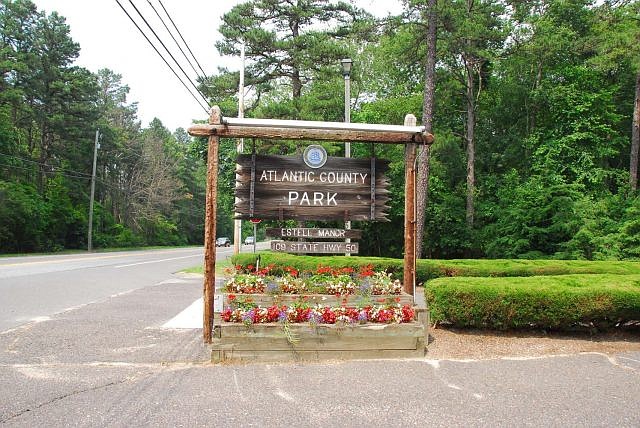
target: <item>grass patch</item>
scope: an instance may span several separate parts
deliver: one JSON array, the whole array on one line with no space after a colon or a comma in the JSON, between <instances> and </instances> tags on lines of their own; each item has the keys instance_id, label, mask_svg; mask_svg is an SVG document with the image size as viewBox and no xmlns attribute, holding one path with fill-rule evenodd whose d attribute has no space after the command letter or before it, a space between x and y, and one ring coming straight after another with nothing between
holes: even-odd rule
<instances>
[{"instance_id":1,"label":"grass patch","mask_svg":"<svg viewBox=\"0 0 640 428\"><path fill-rule=\"evenodd\" d=\"M216 276L222 277L224 274L225 269L233 267L230 258L220 261L216 261L216 266L215 270ZM182 270L183 273L199 274L204 275L204 268L203 264L198 266L195 266Z\"/></svg>"},{"instance_id":2,"label":"grass patch","mask_svg":"<svg viewBox=\"0 0 640 428\"><path fill-rule=\"evenodd\" d=\"M640 321L640 275L582 274L578 275L546 276L510 278L441 278L430 281L425 290L425 296L430 308L432 320L457 327L474 328L487 328L500 330L513 329L526 329L573 330L581 328L604 329L620 326L632 321Z\"/></svg>"}]
</instances>

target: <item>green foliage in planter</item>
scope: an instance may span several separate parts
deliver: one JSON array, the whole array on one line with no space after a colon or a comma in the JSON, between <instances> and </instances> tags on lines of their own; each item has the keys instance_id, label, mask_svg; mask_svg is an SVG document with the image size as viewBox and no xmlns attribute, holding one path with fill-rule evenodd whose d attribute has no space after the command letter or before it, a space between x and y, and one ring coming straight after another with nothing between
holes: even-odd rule
<instances>
[{"instance_id":1,"label":"green foliage in planter","mask_svg":"<svg viewBox=\"0 0 640 428\"><path fill-rule=\"evenodd\" d=\"M582 326L605 329L620 323L640 320L640 275L619 275L602 274L598 275L573 275L508 278L440 278L429 282L425 290L425 295L431 311L432 320L449 324L459 327L488 328L500 330L538 328L557 330L569 330Z\"/></svg>"},{"instance_id":2,"label":"green foliage in planter","mask_svg":"<svg viewBox=\"0 0 640 428\"><path fill-rule=\"evenodd\" d=\"M606 261L561 260L475 259L442 260L421 259L417 261L417 280L419 284L435 278L446 277L507 277L582 274L640 274L640 262ZM396 278L402 278L403 268L403 260L390 258L346 256L308 256L296 255L266 251L259 253L262 267L271 264L281 267L290 266L302 271L313 271L320 265L336 268L349 267L356 269L360 266L373 265L376 271L382 270L393 273ZM232 263L244 265L256 263L256 255L248 253L242 253L232 257Z\"/></svg>"}]
</instances>

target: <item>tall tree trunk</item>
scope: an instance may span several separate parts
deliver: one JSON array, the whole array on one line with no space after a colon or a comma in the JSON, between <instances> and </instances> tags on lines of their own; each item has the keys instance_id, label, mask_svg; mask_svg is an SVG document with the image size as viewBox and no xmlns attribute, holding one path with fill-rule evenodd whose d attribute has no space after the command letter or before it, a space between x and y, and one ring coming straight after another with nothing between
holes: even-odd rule
<instances>
[{"instance_id":1,"label":"tall tree trunk","mask_svg":"<svg viewBox=\"0 0 640 428\"><path fill-rule=\"evenodd\" d=\"M294 100L299 99L301 96L302 84L300 76L300 71L298 62L292 58L292 63L291 65L293 69L291 77L292 83L293 96ZM291 24L291 28L293 40L296 40L300 36L299 29L299 22L296 21ZM300 115L298 111L296 111L296 115Z\"/></svg>"},{"instance_id":2,"label":"tall tree trunk","mask_svg":"<svg viewBox=\"0 0 640 428\"><path fill-rule=\"evenodd\" d=\"M426 132L432 133L435 89L435 81L436 45L437 41L436 32L436 23L437 19L436 4L436 0L428 0L427 21L428 26L426 43L427 45L427 56L426 60L422 122L425 127ZM430 145L424 145L420 151L418 159L417 198L416 239L417 243L416 250L416 258L422 258L423 254L423 241L425 229L425 221L429 187L430 165Z\"/></svg>"},{"instance_id":3,"label":"tall tree trunk","mask_svg":"<svg viewBox=\"0 0 640 428\"><path fill-rule=\"evenodd\" d=\"M630 156L630 186L632 191L636 191L638 184L638 165L640 145L640 70L636 76L635 94L632 127L631 149Z\"/></svg>"},{"instance_id":4,"label":"tall tree trunk","mask_svg":"<svg viewBox=\"0 0 640 428\"><path fill-rule=\"evenodd\" d=\"M466 221L469 228L473 228L475 211L474 206L475 182L475 142L474 138L475 118L474 77L474 66L472 58L466 58L465 62L466 72L467 123L466 135L467 151L466 149L467 159L467 186L466 209Z\"/></svg>"},{"instance_id":5,"label":"tall tree trunk","mask_svg":"<svg viewBox=\"0 0 640 428\"><path fill-rule=\"evenodd\" d=\"M292 76L293 98L296 99L300 98L301 95L302 85L300 74L299 70L297 68L293 70Z\"/></svg>"}]
</instances>

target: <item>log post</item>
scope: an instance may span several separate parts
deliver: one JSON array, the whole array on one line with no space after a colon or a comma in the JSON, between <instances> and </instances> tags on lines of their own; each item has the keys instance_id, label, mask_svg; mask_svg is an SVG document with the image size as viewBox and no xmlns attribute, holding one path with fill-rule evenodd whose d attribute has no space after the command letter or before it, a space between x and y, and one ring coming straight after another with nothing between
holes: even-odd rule
<instances>
[{"instance_id":1,"label":"log post","mask_svg":"<svg viewBox=\"0 0 640 428\"><path fill-rule=\"evenodd\" d=\"M203 337L205 343L212 343L212 338L214 311L215 275L216 249L215 245L216 233L217 180L218 166L219 137L215 135L210 135L208 139L207 172L205 220L204 255L204 274L203 297L204 306L203 317ZM220 124L222 118L219 106L213 106L210 113L209 124Z\"/></svg>"},{"instance_id":2,"label":"log post","mask_svg":"<svg viewBox=\"0 0 640 428\"><path fill-rule=\"evenodd\" d=\"M405 211L404 234L404 258L403 281L403 289L407 294L414 295L416 256L416 185L416 165L417 147L416 143L412 142L405 145ZM405 115L404 126L416 126L416 117L411 114Z\"/></svg>"}]
</instances>

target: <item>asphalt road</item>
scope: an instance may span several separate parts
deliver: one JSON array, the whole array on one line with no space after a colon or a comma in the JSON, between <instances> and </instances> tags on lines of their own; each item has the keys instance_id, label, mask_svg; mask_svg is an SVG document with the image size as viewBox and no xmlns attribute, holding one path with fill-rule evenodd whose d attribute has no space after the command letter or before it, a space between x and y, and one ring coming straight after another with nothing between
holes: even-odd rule
<instances>
[{"instance_id":1,"label":"asphalt road","mask_svg":"<svg viewBox=\"0 0 640 428\"><path fill-rule=\"evenodd\" d=\"M66 311L72 308L103 300L111 296L150 286L170 278L172 273L203 263L203 249L199 247L184 248L83 254L10 257L0 258L0 332L15 327L30 321L46 319L54 314ZM217 260L223 260L232 254L233 248L221 247L217 249ZM243 246L242 251L252 251L252 246Z\"/></svg>"},{"instance_id":2,"label":"asphalt road","mask_svg":"<svg viewBox=\"0 0 640 428\"><path fill-rule=\"evenodd\" d=\"M202 295L202 279L159 273L172 258L188 255L163 255L160 262L129 267L153 266L147 274L139 273L140 285L53 315L47 319L29 322L0 333L0 425L9 427L60 426L102 427L169 426L307 426L312 427L399 426L597 426L640 427L640 352L611 355L593 353L532 358L453 361L428 359L360 361L317 363L256 364L248 365L210 365L208 348L203 345L201 329L171 330L161 326ZM152 261L143 257L137 261L115 262L91 268L116 275L116 266ZM53 276L58 270L40 274Z\"/></svg>"}]
</instances>

